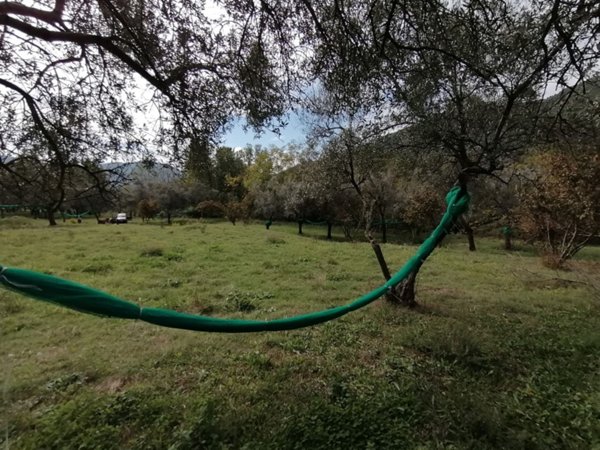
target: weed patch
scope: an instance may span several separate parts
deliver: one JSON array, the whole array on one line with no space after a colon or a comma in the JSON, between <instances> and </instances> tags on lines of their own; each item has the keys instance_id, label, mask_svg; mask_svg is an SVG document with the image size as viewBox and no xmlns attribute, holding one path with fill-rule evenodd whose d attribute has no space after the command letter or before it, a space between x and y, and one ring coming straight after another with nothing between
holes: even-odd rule
<instances>
[{"instance_id":1,"label":"weed patch","mask_svg":"<svg viewBox=\"0 0 600 450\"><path fill-rule=\"evenodd\" d=\"M249 312L253 311L258 308L261 301L273 298L273 294L266 292L246 292L234 289L225 296L226 309L230 311Z\"/></svg>"},{"instance_id":2,"label":"weed patch","mask_svg":"<svg viewBox=\"0 0 600 450\"><path fill-rule=\"evenodd\" d=\"M113 270L113 266L109 263L91 263L91 264L84 266L81 270L81 272L87 273L98 274L105 274Z\"/></svg>"},{"instance_id":3,"label":"weed patch","mask_svg":"<svg viewBox=\"0 0 600 450\"><path fill-rule=\"evenodd\" d=\"M281 245L286 244L286 240L284 239L271 236L268 236L266 239L267 244L269 244L277 246Z\"/></svg>"},{"instance_id":4,"label":"weed patch","mask_svg":"<svg viewBox=\"0 0 600 450\"><path fill-rule=\"evenodd\" d=\"M23 300L18 300L11 296L6 295L0 291L0 317L6 317L12 315L17 314L25 310L25 306Z\"/></svg>"},{"instance_id":5,"label":"weed patch","mask_svg":"<svg viewBox=\"0 0 600 450\"><path fill-rule=\"evenodd\" d=\"M140 252L140 256L145 257L159 257L163 256L164 252L163 248L157 247L149 247L144 249Z\"/></svg>"},{"instance_id":6,"label":"weed patch","mask_svg":"<svg viewBox=\"0 0 600 450\"><path fill-rule=\"evenodd\" d=\"M184 256L178 253L168 253L165 255L165 259L172 262L180 262L184 260Z\"/></svg>"}]
</instances>

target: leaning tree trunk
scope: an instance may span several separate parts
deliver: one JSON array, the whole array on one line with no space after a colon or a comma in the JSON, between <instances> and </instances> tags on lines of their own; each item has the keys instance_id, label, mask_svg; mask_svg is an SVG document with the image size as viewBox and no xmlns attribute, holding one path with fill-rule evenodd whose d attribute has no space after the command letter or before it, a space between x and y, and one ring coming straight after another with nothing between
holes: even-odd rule
<instances>
[{"instance_id":1,"label":"leaning tree trunk","mask_svg":"<svg viewBox=\"0 0 600 450\"><path fill-rule=\"evenodd\" d=\"M375 254L381 270L384 277L387 282L391 277L390 271L380 246L375 240L371 238L370 241L371 246Z\"/></svg>"},{"instance_id":2,"label":"leaning tree trunk","mask_svg":"<svg viewBox=\"0 0 600 450\"><path fill-rule=\"evenodd\" d=\"M418 267L414 272L409 275L408 278L401 283L392 290L386 294L386 299L392 304L410 307L416 306L414 283L414 280L419 269ZM374 252L383 275L387 282L392 277L388 266L380 246L373 238L370 230L366 230L365 234Z\"/></svg>"}]
</instances>

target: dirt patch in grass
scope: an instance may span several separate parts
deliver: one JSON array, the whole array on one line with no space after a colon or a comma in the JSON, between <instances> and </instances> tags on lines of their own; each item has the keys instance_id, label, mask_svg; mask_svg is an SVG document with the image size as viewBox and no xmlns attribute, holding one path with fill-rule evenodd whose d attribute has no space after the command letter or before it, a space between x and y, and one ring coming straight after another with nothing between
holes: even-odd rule
<instances>
[{"instance_id":1,"label":"dirt patch in grass","mask_svg":"<svg viewBox=\"0 0 600 450\"><path fill-rule=\"evenodd\" d=\"M118 376L109 376L98 383L94 388L94 390L101 393L110 394L115 394L119 392L123 391L127 384L127 378Z\"/></svg>"}]
</instances>

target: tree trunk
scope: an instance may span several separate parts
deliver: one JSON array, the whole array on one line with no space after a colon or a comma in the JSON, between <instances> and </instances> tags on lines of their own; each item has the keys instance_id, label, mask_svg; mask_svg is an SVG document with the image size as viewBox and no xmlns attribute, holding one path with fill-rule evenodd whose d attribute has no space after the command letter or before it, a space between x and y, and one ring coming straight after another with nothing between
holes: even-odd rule
<instances>
[{"instance_id":1,"label":"tree trunk","mask_svg":"<svg viewBox=\"0 0 600 450\"><path fill-rule=\"evenodd\" d=\"M394 303L398 303L411 308L417 306L415 291L415 286L416 278L420 269L419 265L408 277L395 288L392 298Z\"/></svg>"},{"instance_id":2,"label":"tree trunk","mask_svg":"<svg viewBox=\"0 0 600 450\"><path fill-rule=\"evenodd\" d=\"M512 244L511 237L509 234L505 234L504 239L505 237L505 244L504 246L505 250L512 250Z\"/></svg>"},{"instance_id":3,"label":"tree trunk","mask_svg":"<svg viewBox=\"0 0 600 450\"><path fill-rule=\"evenodd\" d=\"M302 235L303 233L302 229L303 227L303 221L298 221L298 234Z\"/></svg>"},{"instance_id":4,"label":"tree trunk","mask_svg":"<svg viewBox=\"0 0 600 450\"><path fill-rule=\"evenodd\" d=\"M379 244L373 240L370 241L371 245L375 253L378 262L385 279L387 282L391 277L391 275L387 264L384 257L383 253Z\"/></svg>"},{"instance_id":5,"label":"tree trunk","mask_svg":"<svg viewBox=\"0 0 600 450\"><path fill-rule=\"evenodd\" d=\"M460 220L460 224L467 236L469 248L469 251L476 251L476 246L474 236L474 232L472 228L464 217L465 216L461 216Z\"/></svg>"},{"instance_id":6,"label":"tree trunk","mask_svg":"<svg viewBox=\"0 0 600 450\"><path fill-rule=\"evenodd\" d=\"M343 228L344 236L347 240L351 240L352 238L352 230L350 226L348 224L344 223Z\"/></svg>"},{"instance_id":7,"label":"tree trunk","mask_svg":"<svg viewBox=\"0 0 600 450\"><path fill-rule=\"evenodd\" d=\"M374 252L383 275L386 281L390 280L391 274L388 266L380 246L373 238L369 230L365 231L365 235L369 241ZM414 300L414 282L412 288L413 288L412 303L403 301L401 298L396 295L396 290L402 286L402 284L396 287L393 291L386 293L385 298L390 302L394 304L399 305L413 306L417 303Z\"/></svg>"},{"instance_id":8,"label":"tree trunk","mask_svg":"<svg viewBox=\"0 0 600 450\"><path fill-rule=\"evenodd\" d=\"M418 243L417 240L418 232L416 228L412 227L410 229L412 241L413 244L417 244Z\"/></svg>"},{"instance_id":9,"label":"tree trunk","mask_svg":"<svg viewBox=\"0 0 600 450\"><path fill-rule=\"evenodd\" d=\"M168 225L171 225L172 224L171 217L171 213L169 212L167 212L167 219Z\"/></svg>"},{"instance_id":10,"label":"tree trunk","mask_svg":"<svg viewBox=\"0 0 600 450\"><path fill-rule=\"evenodd\" d=\"M49 226L56 226L57 224L54 215L54 211L52 210L48 210L47 217L49 222Z\"/></svg>"},{"instance_id":11,"label":"tree trunk","mask_svg":"<svg viewBox=\"0 0 600 450\"><path fill-rule=\"evenodd\" d=\"M327 239L330 240L332 239L332 223L328 222L327 225Z\"/></svg>"},{"instance_id":12,"label":"tree trunk","mask_svg":"<svg viewBox=\"0 0 600 450\"><path fill-rule=\"evenodd\" d=\"M467 233L468 242L469 246L469 251L476 251L476 247L474 238L474 234L473 229L469 227L466 231Z\"/></svg>"}]
</instances>

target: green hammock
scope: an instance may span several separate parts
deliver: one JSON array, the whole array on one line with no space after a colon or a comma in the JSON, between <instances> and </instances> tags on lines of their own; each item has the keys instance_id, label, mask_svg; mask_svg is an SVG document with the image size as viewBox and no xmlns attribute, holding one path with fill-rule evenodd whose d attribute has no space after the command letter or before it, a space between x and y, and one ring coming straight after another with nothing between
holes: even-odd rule
<instances>
[{"instance_id":1,"label":"green hammock","mask_svg":"<svg viewBox=\"0 0 600 450\"><path fill-rule=\"evenodd\" d=\"M348 304L333 308L292 317L272 320L240 320L210 317L190 314L157 308L146 308L95 289L64 279L31 271L0 266L0 282L5 288L36 299L49 302L90 314L127 319L137 319L163 326L190 330L216 332L249 332L290 330L309 326L332 320L364 306L376 300L402 281L428 257L449 231L455 219L467 210L470 195L455 186L446 196L447 208L439 224L410 260L383 285Z\"/></svg>"},{"instance_id":2,"label":"green hammock","mask_svg":"<svg viewBox=\"0 0 600 450\"><path fill-rule=\"evenodd\" d=\"M76 214L62 213L62 217L67 218L81 218L85 217L90 213L87 211L82 213Z\"/></svg>"}]
</instances>

